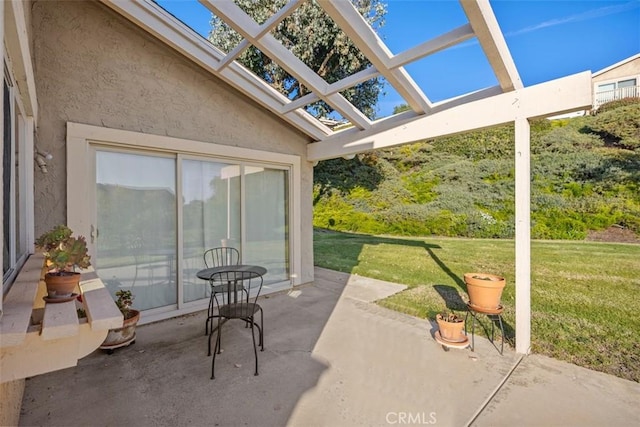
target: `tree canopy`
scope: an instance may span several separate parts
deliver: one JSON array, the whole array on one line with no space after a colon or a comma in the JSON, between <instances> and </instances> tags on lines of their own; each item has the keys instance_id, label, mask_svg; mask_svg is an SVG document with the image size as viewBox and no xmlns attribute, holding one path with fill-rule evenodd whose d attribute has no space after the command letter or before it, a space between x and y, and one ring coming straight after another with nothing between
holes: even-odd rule
<instances>
[{"instance_id":1,"label":"tree canopy","mask_svg":"<svg viewBox=\"0 0 640 427\"><path fill-rule=\"evenodd\" d=\"M371 66L369 61L315 1L309 1L304 3L289 16L279 23L272 33L284 46L328 83L333 83ZM292 101L309 93L308 89L265 54L252 45L238 57L238 61ZM378 97L383 88L383 81L379 78L372 78L340 93L368 117L374 119ZM235 0L237 5L257 22L261 24L286 4L288 0ZM214 45L226 52L230 51L244 38L214 14L211 21L212 27L209 38ZM375 31L383 25L387 5L379 0L350 0ZM322 101L306 106L307 111L317 117L327 116L333 111L332 107Z\"/></svg>"}]
</instances>

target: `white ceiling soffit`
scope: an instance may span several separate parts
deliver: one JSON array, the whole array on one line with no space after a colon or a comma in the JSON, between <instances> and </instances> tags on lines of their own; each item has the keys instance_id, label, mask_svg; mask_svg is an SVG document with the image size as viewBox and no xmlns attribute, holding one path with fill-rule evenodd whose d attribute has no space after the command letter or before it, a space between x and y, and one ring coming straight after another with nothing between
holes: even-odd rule
<instances>
[{"instance_id":1,"label":"white ceiling soffit","mask_svg":"<svg viewBox=\"0 0 640 427\"><path fill-rule=\"evenodd\" d=\"M460 119L470 115L482 116L491 112L485 109L494 105L505 105L503 97L494 102L487 99L523 89L523 85L488 0L459 0L469 23L394 55L350 2L345 0L325 0L317 2L369 60L372 66L332 84L326 82L278 41L270 32L281 21L307 0L290 0L283 8L262 24L257 23L231 0L198 0L208 9L244 37L243 41L227 55L150 0L100 0L105 4L160 39L309 136L312 141L308 149L309 160L318 160L352 154L385 145L394 145L424 139L416 136L414 124L430 125L429 137L439 136L437 129L448 134L474 129L469 123ZM403 67L413 62L473 38L477 38L496 77L498 85L436 103L430 101ZM373 122L339 93L344 90L375 77L383 77L403 98L411 110ZM234 60L250 45L255 46L312 92L292 101ZM304 110L304 106L319 100L325 101L352 124L352 128L335 132ZM573 93L576 106L541 104L549 106L551 112L580 107L585 100ZM378 137L388 136L392 129L397 129L393 141L370 143ZM486 127L497 120L481 120L478 127ZM542 89L527 92L535 95L551 89ZM439 120L450 120L442 126L433 126ZM517 110L506 108L509 112L515 114ZM413 132L403 132L409 126ZM431 115L433 120L424 120Z\"/></svg>"}]
</instances>

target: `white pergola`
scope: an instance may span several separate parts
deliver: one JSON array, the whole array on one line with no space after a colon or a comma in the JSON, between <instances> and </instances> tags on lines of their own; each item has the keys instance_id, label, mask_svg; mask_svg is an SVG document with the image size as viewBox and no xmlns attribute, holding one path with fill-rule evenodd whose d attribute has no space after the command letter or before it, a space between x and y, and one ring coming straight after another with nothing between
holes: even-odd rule
<instances>
[{"instance_id":1,"label":"white pergola","mask_svg":"<svg viewBox=\"0 0 640 427\"><path fill-rule=\"evenodd\" d=\"M231 0L199 0L209 11L222 19L245 39L227 53L214 46L172 15L150 0L101 0L108 6L158 38L281 118L308 136L307 160L314 162L337 157L349 157L355 154L498 125L515 122L516 264L516 352L529 353L530 344L530 119L591 108L591 73L587 71L529 87L524 87L488 0L459 0L468 23L394 55L348 0L316 0L318 4L369 60L372 66L330 85L277 40L271 33L278 24L308 0L291 0L262 24L257 23ZM498 85L435 103L431 102L405 69L407 65L473 38L477 39L496 77ZM372 121L339 93L374 77L384 77L411 109L387 118ZM239 55L252 44L305 86L311 93L294 100L289 99L236 61ZM335 132L306 111L306 106L320 100L326 102L354 126Z\"/></svg>"}]
</instances>

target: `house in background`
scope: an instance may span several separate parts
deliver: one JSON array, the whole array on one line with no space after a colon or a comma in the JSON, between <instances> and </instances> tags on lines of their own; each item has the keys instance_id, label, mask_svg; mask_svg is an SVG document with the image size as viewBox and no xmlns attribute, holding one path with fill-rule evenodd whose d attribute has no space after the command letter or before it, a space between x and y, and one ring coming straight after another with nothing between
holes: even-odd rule
<instances>
[{"instance_id":1,"label":"house in background","mask_svg":"<svg viewBox=\"0 0 640 427\"><path fill-rule=\"evenodd\" d=\"M9 1L0 3L0 29L3 36L2 170L3 272L0 329L0 424L16 424L26 377L70 366L100 344L94 342L107 325L90 316L87 323L79 323L74 310L61 317L46 303L36 291L43 259L33 255L35 237L57 224L67 224L78 234L86 236L96 271L111 295L120 289L132 289L144 323L207 309L206 283L194 277L204 248L223 245L238 247L243 262L266 266L266 293L313 282L313 166L315 162L511 122L516 123L516 350L525 354L530 346L529 159L529 119L587 108L591 103L591 74L587 72L524 88L488 0L459 2L468 23L394 56L348 1L321 2L321 6L374 65L335 83L326 83L271 35L273 28L304 2L293 1L260 25L244 14L233 2L201 2L245 38L232 52L220 51L151 0L123 1ZM404 66L474 37L495 76L496 85L434 104L430 101L405 70ZM353 86L380 75L404 98L410 110L382 120L370 120L340 94ZM310 93L292 101L235 61L238 52L254 44L304 84ZM304 108L320 99L331 105L352 127L336 131L314 117ZM29 324L33 308L44 312L44 319L67 322L50 335L43 324ZM83 334L94 336L91 344L78 339ZM20 362L8 369L8 359Z\"/></svg>"},{"instance_id":2,"label":"house in background","mask_svg":"<svg viewBox=\"0 0 640 427\"><path fill-rule=\"evenodd\" d=\"M550 120L563 119L584 116L596 111L602 104L613 101L625 98L640 98L640 53L639 53L616 63L592 74L593 96L593 100L592 107L585 110L564 114L547 117Z\"/></svg>"},{"instance_id":3,"label":"house in background","mask_svg":"<svg viewBox=\"0 0 640 427\"><path fill-rule=\"evenodd\" d=\"M640 97L640 53L637 54L592 74L594 99L593 104L593 109L596 110L602 104L616 100L629 97L636 98Z\"/></svg>"}]
</instances>

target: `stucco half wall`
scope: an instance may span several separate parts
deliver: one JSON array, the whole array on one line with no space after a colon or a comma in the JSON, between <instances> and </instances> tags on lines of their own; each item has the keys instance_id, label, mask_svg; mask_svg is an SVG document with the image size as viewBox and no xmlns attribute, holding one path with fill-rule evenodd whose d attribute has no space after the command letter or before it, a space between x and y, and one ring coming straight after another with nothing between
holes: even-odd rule
<instances>
[{"instance_id":1,"label":"stucco half wall","mask_svg":"<svg viewBox=\"0 0 640 427\"><path fill-rule=\"evenodd\" d=\"M300 156L302 161L300 209L301 215L301 284L313 280L312 203L313 169L311 163L306 161L306 147L308 138L192 62L98 2L65 1L61 2L36 1L33 5L33 50L36 86L40 113L35 142L39 149L52 153L54 157L48 161L48 174L35 172L35 236L56 224L66 222L66 121L224 145L228 145Z\"/></svg>"}]
</instances>

